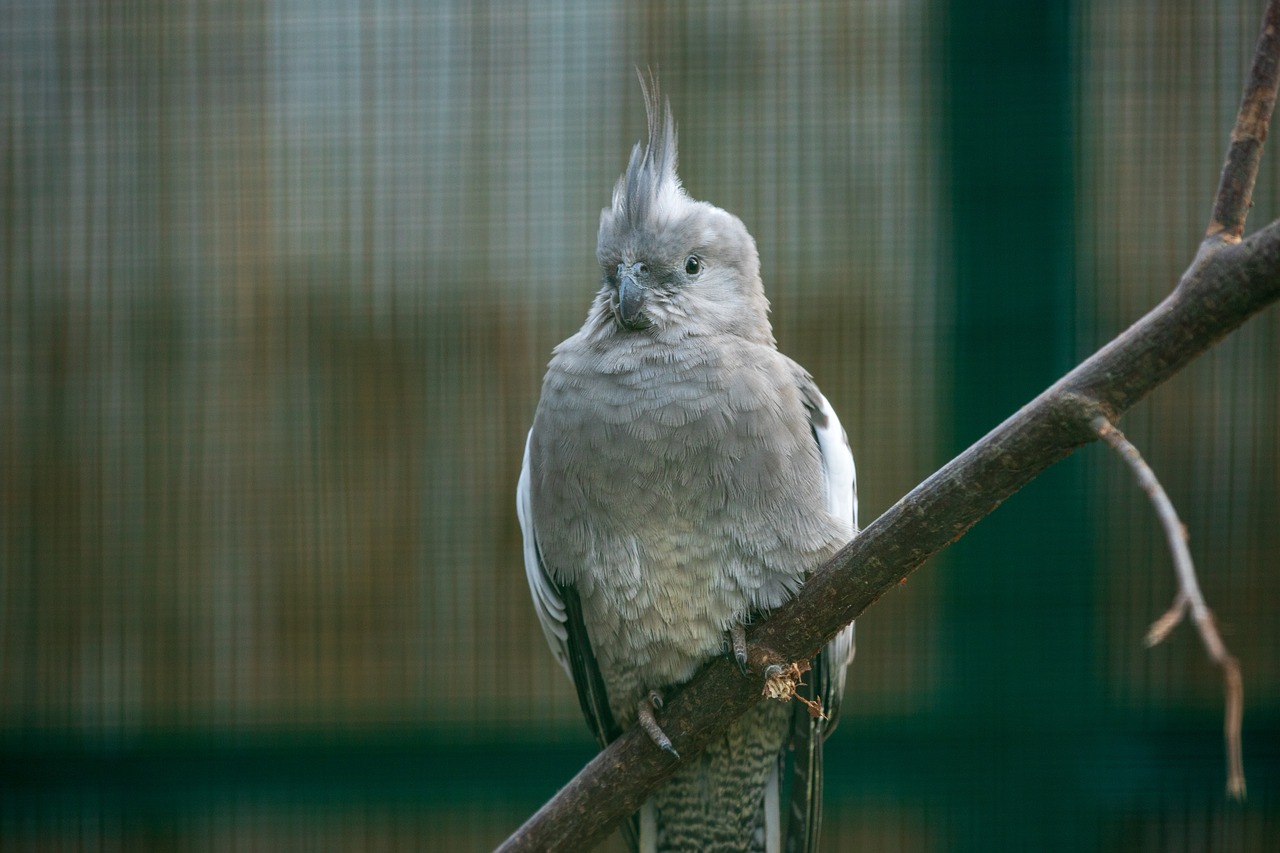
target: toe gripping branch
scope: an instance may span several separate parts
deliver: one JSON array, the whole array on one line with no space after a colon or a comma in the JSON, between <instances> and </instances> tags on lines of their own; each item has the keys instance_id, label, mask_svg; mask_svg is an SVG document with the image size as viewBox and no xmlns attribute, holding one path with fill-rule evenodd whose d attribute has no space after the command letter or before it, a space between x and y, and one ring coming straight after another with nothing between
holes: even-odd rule
<instances>
[{"instance_id":1,"label":"toe gripping branch","mask_svg":"<svg viewBox=\"0 0 1280 853\"><path fill-rule=\"evenodd\" d=\"M660 710L664 703L663 694L657 690L651 690L646 697L639 701L637 710L638 714L638 721L640 725L656 745L678 760L680 756L669 738L657 723L654 714L654 710Z\"/></svg>"},{"instance_id":2,"label":"toe gripping branch","mask_svg":"<svg viewBox=\"0 0 1280 853\"><path fill-rule=\"evenodd\" d=\"M740 672L744 677L748 675L748 659L745 626L739 622L733 624L729 631L731 650Z\"/></svg>"}]
</instances>

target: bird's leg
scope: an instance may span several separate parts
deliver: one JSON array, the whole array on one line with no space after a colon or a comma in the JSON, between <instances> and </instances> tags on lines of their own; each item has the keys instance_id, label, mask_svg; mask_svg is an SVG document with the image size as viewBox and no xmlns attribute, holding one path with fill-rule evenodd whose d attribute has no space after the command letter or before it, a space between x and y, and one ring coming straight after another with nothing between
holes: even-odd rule
<instances>
[{"instance_id":1,"label":"bird's leg","mask_svg":"<svg viewBox=\"0 0 1280 853\"><path fill-rule=\"evenodd\" d=\"M661 691L651 690L638 704L638 722L654 743L677 759L681 758L668 737L658 725L654 716L654 710L662 707L664 701Z\"/></svg>"},{"instance_id":2,"label":"bird's leg","mask_svg":"<svg viewBox=\"0 0 1280 853\"><path fill-rule=\"evenodd\" d=\"M730 643L732 652L741 674L746 677L748 673L747 660L747 648L745 630L743 623L734 623L729 630Z\"/></svg>"}]
</instances>

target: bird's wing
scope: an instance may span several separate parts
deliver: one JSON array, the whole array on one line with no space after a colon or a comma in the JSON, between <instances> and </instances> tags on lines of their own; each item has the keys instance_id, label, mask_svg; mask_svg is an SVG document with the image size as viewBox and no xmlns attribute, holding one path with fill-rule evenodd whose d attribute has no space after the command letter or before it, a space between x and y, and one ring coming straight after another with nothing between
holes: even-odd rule
<instances>
[{"instance_id":1,"label":"bird's wing","mask_svg":"<svg viewBox=\"0 0 1280 853\"><path fill-rule=\"evenodd\" d=\"M517 491L517 513L522 533L526 577L537 616L552 653L571 678L576 690L582 712L599 746L603 748L621 733L609 708L607 695L584 622L578 593L574 585L558 583L547 570L543 561L534 521L530 466L530 450L533 431L529 431ZM634 815L620 827L630 851L638 850L639 818Z\"/></svg>"},{"instance_id":2,"label":"bird's wing","mask_svg":"<svg viewBox=\"0 0 1280 853\"><path fill-rule=\"evenodd\" d=\"M558 583L548 571L543 561L534 521L530 466L531 430L527 439L524 459L517 489L517 512L523 536L525 570L535 610L551 651L574 683L582 711L599 745L603 748L620 733L610 711L606 692L583 619L580 601L576 588L572 584Z\"/></svg>"},{"instance_id":3,"label":"bird's wing","mask_svg":"<svg viewBox=\"0 0 1280 853\"><path fill-rule=\"evenodd\" d=\"M854 536L858 531L858 510L855 463L845 431L827 399L813 387L817 406L811 410L811 427L819 448L823 469L827 508L833 516L850 519ZM813 676L816 690L823 698L827 719L824 726L824 736L829 736L835 728L844 691L846 670L853 659L855 650L855 625L850 622L824 649L815 663Z\"/></svg>"},{"instance_id":4,"label":"bird's wing","mask_svg":"<svg viewBox=\"0 0 1280 853\"><path fill-rule=\"evenodd\" d=\"M844 690L846 669L854 654L854 626L851 622L813 660L808 691L810 699L820 697L827 719L815 718L797 704L793 728L794 765L786 848L789 853L810 853L817 849L821 817L823 770L823 742L835 727ZM807 374L801 374L800 381L810 420L810 426L820 454L827 510L834 516L851 519L853 533L857 534L856 470L846 435L833 409Z\"/></svg>"}]
</instances>

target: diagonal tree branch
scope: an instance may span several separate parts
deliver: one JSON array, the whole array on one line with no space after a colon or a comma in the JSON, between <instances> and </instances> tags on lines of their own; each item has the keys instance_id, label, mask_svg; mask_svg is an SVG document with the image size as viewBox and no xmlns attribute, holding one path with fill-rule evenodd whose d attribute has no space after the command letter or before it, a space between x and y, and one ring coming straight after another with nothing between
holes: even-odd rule
<instances>
[{"instance_id":1,"label":"diagonal tree branch","mask_svg":"<svg viewBox=\"0 0 1280 853\"><path fill-rule=\"evenodd\" d=\"M693 757L734 719L760 699L761 672L770 665L811 659L841 628L1047 468L1098 437L1092 425L1099 415L1112 423L1153 390L1280 296L1280 220L1241 240L1280 73L1280 0L1270 0L1208 230L1194 261L1171 294L1144 317L906 495L812 575L795 598L749 630L749 664L753 677L743 678L725 655L712 661L678 691L671 691L658 721L682 756ZM620 821L635 811L679 765L670 755L654 747L647 735L634 726L609 745L499 847L499 851L585 850L593 846Z\"/></svg>"},{"instance_id":2,"label":"diagonal tree branch","mask_svg":"<svg viewBox=\"0 0 1280 853\"><path fill-rule=\"evenodd\" d=\"M813 575L796 597L749 631L749 667L757 675L769 664L810 659L837 631L1040 473L1096 437L1090 425L1098 414L1112 421L1264 307L1280 299L1280 221L1238 244L1202 254L1175 291L1141 320L902 498ZM636 808L676 769L676 761L653 745L645 733L633 728L614 741L498 849L505 852L587 849ZM682 756L694 755L731 721L760 699L759 678L743 678L725 656L713 661L668 700L658 721Z\"/></svg>"}]
</instances>

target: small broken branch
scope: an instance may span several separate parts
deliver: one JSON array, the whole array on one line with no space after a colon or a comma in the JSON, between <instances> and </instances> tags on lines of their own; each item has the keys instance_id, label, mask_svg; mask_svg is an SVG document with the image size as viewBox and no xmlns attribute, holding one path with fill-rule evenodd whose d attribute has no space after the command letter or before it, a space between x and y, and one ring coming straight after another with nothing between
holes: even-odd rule
<instances>
[{"instance_id":1,"label":"small broken branch","mask_svg":"<svg viewBox=\"0 0 1280 853\"><path fill-rule=\"evenodd\" d=\"M811 718L826 719L820 696L810 699L800 694L797 689L804 685L800 678L811 668L808 661L792 662L786 667L775 665L767 669L762 695L766 698L785 702L793 699L803 704Z\"/></svg>"},{"instance_id":2,"label":"small broken branch","mask_svg":"<svg viewBox=\"0 0 1280 853\"><path fill-rule=\"evenodd\" d=\"M1170 608L1152 623L1144 639L1144 643L1149 649L1163 642L1183 618L1187 603L1185 592L1180 588Z\"/></svg>"},{"instance_id":3,"label":"small broken branch","mask_svg":"<svg viewBox=\"0 0 1280 853\"><path fill-rule=\"evenodd\" d=\"M1228 760L1227 792L1239 801L1245 797L1246 785L1242 760L1241 734L1243 701L1242 678L1237 660L1228 651L1220 636L1200 588L1187 542L1187 532L1172 503L1155 474L1136 448L1108 419L1100 415L1090 422L1097 435L1130 466L1141 488L1149 497L1163 528L1172 555L1179 586L1173 605L1150 627L1145 642L1149 647L1163 641L1189 610L1209 657L1223 671L1225 700L1224 731Z\"/></svg>"}]
</instances>

